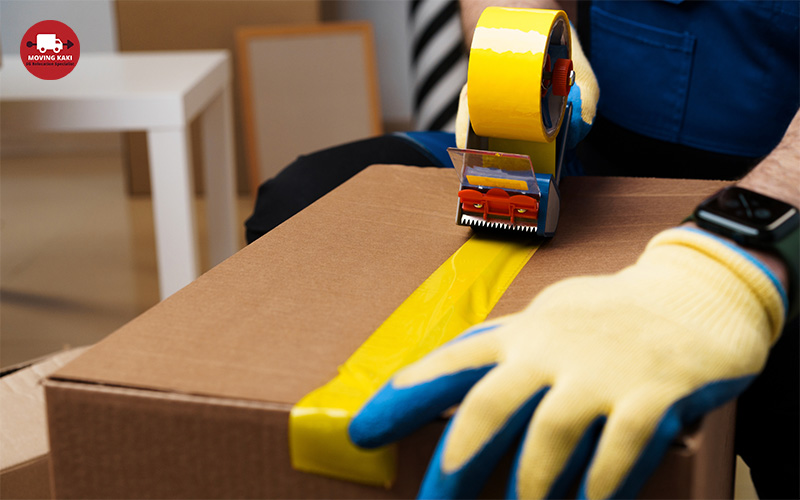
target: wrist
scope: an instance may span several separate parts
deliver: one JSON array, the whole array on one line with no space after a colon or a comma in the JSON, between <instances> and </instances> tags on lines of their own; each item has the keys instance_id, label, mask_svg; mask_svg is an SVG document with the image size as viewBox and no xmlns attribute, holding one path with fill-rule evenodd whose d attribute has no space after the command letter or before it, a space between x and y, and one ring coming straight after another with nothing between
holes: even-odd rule
<instances>
[{"instance_id":1,"label":"wrist","mask_svg":"<svg viewBox=\"0 0 800 500\"><path fill-rule=\"evenodd\" d=\"M642 258L651 250L656 250L660 247L678 246L690 249L711 259L706 265L699 266L695 263L694 272L710 282L721 283L725 280L721 276L735 276L738 282L744 284L751 297L758 302L769 320L769 327L772 343L778 338L785 322L789 303L786 288L769 267L751 253L751 248L746 249L737 243L712 232L684 225L680 227L666 230L651 239ZM715 286L719 294L724 295L729 292L726 286ZM721 266L715 266L710 263L715 262Z\"/></svg>"},{"instance_id":2,"label":"wrist","mask_svg":"<svg viewBox=\"0 0 800 500\"><path fill-rule=\"evenodd\" d=\"M778 256L771 252L742 246L730 238L709 232L701 228L693 222L686 222L679 227L688 227L727 242L732 246L749 255L760 263L770 271L771 271L785 291L789 289L789 271L783 260Z\"/></svg>"},{"instance_id":3,"label":"wrist","mask_svg":"<svg viewBox=\"0 0 800 500\"><path fill-rule=\"evenodd\" d=\"M788 298L789 318L795 317L800 310L798 306L798 283L800 259L800 213L795 206L763 193L737 185L725 188L703 201L684 222L693 222L702 229L689 229L699 234L712 235L753 262L774 279L782 294Z\"/></svg>"}]
</instances>

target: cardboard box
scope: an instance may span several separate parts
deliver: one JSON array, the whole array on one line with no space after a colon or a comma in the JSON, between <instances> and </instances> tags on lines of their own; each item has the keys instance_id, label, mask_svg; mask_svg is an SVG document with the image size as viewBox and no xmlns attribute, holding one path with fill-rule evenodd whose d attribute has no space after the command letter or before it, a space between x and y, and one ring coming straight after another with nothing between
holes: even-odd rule
<instances>
[{"instance_id":1,"label":"cardboard box","mask_svg":"<svg viewBox=\"0 0 800 500\"><path fill-rule=\"evenodd\" d=\"M5 369L0 376L0 499L51 499L49 464L49 448L47 440L47 426L43 387L39 384L42 379L63 366L83 352L86 348L77 348Z\"/></svg>"},{"instance_id":2,"label":"cardboard box","mask_svg":"<svg viewBox=\"0 0 800 500\"><path fill-rule=\"evenodd\" d=\"M55 491L57 498L413 498L444 423L434 422L399 444L399 480L390 491L293 471L290 465L287 427L289 410L301 397L333 378L339 366L429 275L470 237L470 229L454 224L458 182L452 170L395 166L373 166L133 321L51 376L46 383ZM542 287L567 276L616 271L633 262L652 235L681 221L699 201L723 185L719 182L608 178L566 178L562 184L562 216L557 236L538 251L497 305L491 316L514 312L524 307ZM718 412L677 442L642 496L669 498L730 496L733 470L730 407ZM497 476L487 496L501 495L506 481Z\"/></svg>"}]
</instances>

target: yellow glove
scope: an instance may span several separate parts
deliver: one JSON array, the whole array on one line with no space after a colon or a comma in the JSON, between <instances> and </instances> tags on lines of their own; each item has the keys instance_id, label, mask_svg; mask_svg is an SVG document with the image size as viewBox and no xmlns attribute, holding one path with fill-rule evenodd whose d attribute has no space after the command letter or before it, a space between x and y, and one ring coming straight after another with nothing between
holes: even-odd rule
<instances>
[{"instance_id":1,"label":"yellow glove","mask_svg":"<svg viewBox=\"0 0 800 500\"><path fill-rule=\"evenodd\" d=\"M740 393L763 368L769 350L782 329L786 307L785 291L765 266L735 247L695 229L672 229L655 236L636 264L613 275L569 279L548 287L522 312L478 326L398 374L370 400L351 423L350 436L357 445L372 447L397 439L464 399L441 440L419 493L422 498L455 498L476 496L496 461L524 433L509 483L509 498L563 497L575 480L581 479L581 498L633 497L656 467L670 442L683 426Z\"/></svg>"},{"instance_id":2,"label":"yellow glove","mask_svg":"<svg viewBox=\"0 0 800 500\"><path fill-rule=\"evenodd\" d=\"M567 137L567 148L574 149L590 130L596 115L597 104L599 97L599 88L598 83L590 64L581 46L574 26L571 30L572 61L575 74L575 83L569 93L568 100L573 106L573 112L570 124L570 132ZM468 84L464 84L461 91L455 126L456 142L457 148L465 149L470 122L467 92Z\"/></svg>"},{"instance_id":3,"label":"yellow glove","mask_svg":"<svg viewBox=\"0 0 800 500\"><path fill-rule=\"evenodd\" d=\"M468 83L465 83L460 93L455 125L456 146L461 149L465 149L470 124L469 119L469 112L467 94Z\"/></svg>"}]
</instances>

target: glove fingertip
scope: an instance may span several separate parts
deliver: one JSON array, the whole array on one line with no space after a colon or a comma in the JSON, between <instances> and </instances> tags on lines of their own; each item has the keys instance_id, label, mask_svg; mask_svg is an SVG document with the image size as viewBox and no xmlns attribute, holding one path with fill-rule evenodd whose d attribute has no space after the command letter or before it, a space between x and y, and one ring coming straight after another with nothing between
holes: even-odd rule
<instances>
[{"instance_id":1,"label":"glove fingertip","mask_svg":"<svg viewBox=\"0 0 800 500\"><path fill-rule=\"evenodd\" d=\"M413 386L397 388L391 381L382 387L362 408L351 421L349 427L350 436L354 443L363 447L377 447L397 440L406 436L427 422L435 418L448 408L458 403L475 383L483 377L495 365L489 365L464 370Z\"/></svg>"},{"instance_id":2,"label":"glove fingertip","mask_svg":"<svg viewBox=\"0 0 800 500\"><path fill-rule=\"evenodd\" d=\"M375 419L369 418L369 414L360 413L351 421L348 427L348 433L352 442L358 446L364 448L373 448L381 446L383 443L380 436L381 432L376 432Z\"/></svg>"},{"instance_id":3,"label":"glove fingertip","mask_svg":"<svg viewBox=\"0 0 800 500\"><path fill-rule=\"evenodd\" d=\"M353 443L363 448L373 448L381 446L399 438L403 426L399 425L397 417L402 407L398 404L397 391L391 387L391 382L377 392L353 418L348 427L348 432Z\"/></svg>"}]
</instances>

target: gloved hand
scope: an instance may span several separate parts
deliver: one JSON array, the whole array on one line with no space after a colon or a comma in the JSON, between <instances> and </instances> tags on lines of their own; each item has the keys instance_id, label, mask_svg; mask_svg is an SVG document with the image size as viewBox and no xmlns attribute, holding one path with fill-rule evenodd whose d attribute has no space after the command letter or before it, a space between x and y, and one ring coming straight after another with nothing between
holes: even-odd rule
<instances>
[{"instance_id":1,"label":"gloved hand","mask_svg":"<svg viewBox=\"0 0 800 500\"><path fill-rule=\"evenodd\" d=\"M569 93L568 100L573 106L573 112L570 127L570 133L567 138L567 149L574 149L583 138L587 135L591 128L595 117L600 91L596 77L588 60L584 53L577 35L577 30L571 25L571 39L573 68L575 72L575 83Z\"/></svg>"},{"instance_id":2,"label":"gloved hand","mask_svg":"<svg viewBox=\"0 0 800 500\"><path fill-rule=\"evenodd\" d=\"M571 35L573 68L575 72L575 83L569 93L568 100L573 106L573 112L570 124L570 132L567 138L567 149L574 149L581 140L589 133L595 117L599 93L598 83L590 64L583 51L578 38L576 30L572 26ZM455 130L457 147L462 149L466 148L467 135L469 128L469 112L467 91L468 87L465 83L460 94L459 105L456 118Z\"/></svg>"},{"instance_id":3,"label":"gloved hand","mask_svg":"<svg viewBox=\"0 0 800 500\"><path fill-rule=\"evenodd\" d=\"M692 229L671 229L656 236L635 264L614 275L572 278L544 289L523 312L477 326L394 376L361 410L350 424L350 436L357 445L370 448L394 441L461 401L435 452L420 491L420 498L456 498L476 496L498 458L523 434L510 479L508 497L563 497L576 479L581 478L581 498L634 497L683 425L739 394L762 369L769 350L780 334L785 314L786 295L773 275L747 254L714 237Z\"/></svg>"}]
</instances>

